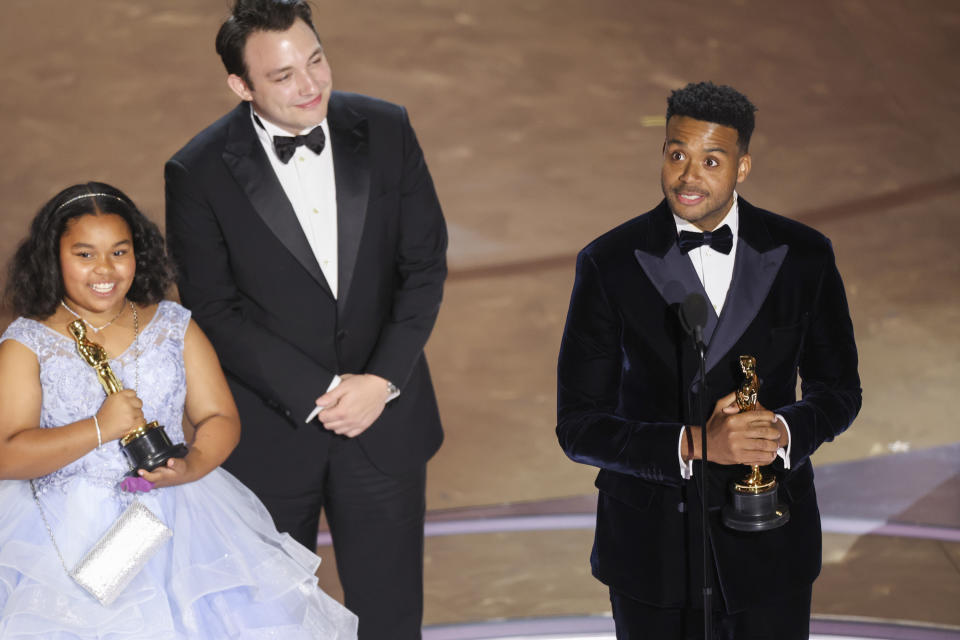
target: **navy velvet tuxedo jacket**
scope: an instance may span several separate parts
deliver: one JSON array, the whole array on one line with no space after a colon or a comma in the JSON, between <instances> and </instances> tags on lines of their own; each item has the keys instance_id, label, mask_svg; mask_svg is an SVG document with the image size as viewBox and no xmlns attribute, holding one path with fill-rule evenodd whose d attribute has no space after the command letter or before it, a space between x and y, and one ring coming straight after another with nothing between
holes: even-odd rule
<instances>
[{"instance_id":1,"label":"navy velvet tuxedo jacket","mask_svg":"<svg viewBox=\"0 0 960 640\"><path fill-rule=\"evenodd\" d=\"M446 231L439 202L421 150L403 107L364 96L334 92L329 102L328 119L335 172L338 224L339 296L335 299L253 127L249 103L242 103L193 139L166 164L167 230L170 251L178 266L180 297L216 348L243 418L271 419L270 425L244 423L244 428L319 428L302 422L337 373L374 373L396 384L403 391L359 439L368 456L383 472L398 472L424 463L439 447L442 437L438 411L423 350L438 313L446 271Z\"/></svg>"},{"instance_id":2,"label":"navy velvet tuxedo jacket","mask_svg":"<svg viewBox=\"0 0 960 640\"><path fill-rule=\"evenodd\" d=\"M779 458L772 467L780 483L780 499L791 507L791 520L781 528L759 533L741 533L725 528L719 520L730 479L743 477L749 467L710 464L710 536L722 599L733 612L810 584L820 571L821 539L810 454L850 426L862 403L856 347L843 286L828 239L809 227L757 208L739 198L739 237L731 285L719 319L708 304L706 385L699 380L697 353L679 321L678 308L691 291L707 296L688 257L678 251L674 219L666 203L602 235L581 251L559 358L557 435L569 458L601 468L596 480L599 496L595 541L591 561L595 577L642 602L661 606L698 607L702 575L700 498L695 481L702 467L696 462L692 481L681 479L677 443L683 424L703 424L695 407L701 393L708 415L717 399L735 390L742 380L739 355L754 355L761 383L758 402L786 418L792 435L791 468L786 472ZM798 372L802 382L800 399L795 398Z\"/></svg>"}]
</instances>

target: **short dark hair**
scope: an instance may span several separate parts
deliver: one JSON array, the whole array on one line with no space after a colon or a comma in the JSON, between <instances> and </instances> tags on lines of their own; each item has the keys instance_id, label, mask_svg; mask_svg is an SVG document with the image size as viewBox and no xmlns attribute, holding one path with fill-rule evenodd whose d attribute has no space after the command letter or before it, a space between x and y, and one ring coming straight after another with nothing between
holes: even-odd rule
<instances>
[{"instance_id":1,"label":"short dark hair","mask_svg":"<svg viewBox=\"0 0 960 640\"><path fill-rule=\"evenodd\" d=\"M152 304L160 301L173 282L175 273L172 263L165 250L163 237L156 225L143 215L127 195L110 185L98 182L89 182L65 188L45 204L34 217L28 235L20 244L9 264L5 295L7 302L18 315L44 319L53 314L65 293L60 261L60 241L70 221L86 215L117 215L124 219L131 230L136 267L134 279L126 297L139 304Z\"/></svg>"},{"instance_id":2,"label":"short dark hair","mask_svg":"<svg viewBox=\"0 0 960 640\"><path fill-rule=\"evenodd\" d=\"M221 25L216 38L216 50L229 74L240 76L248 86L252 88L244 55L245 45L249 36L256 31L286 31L299 19L303 20L320 39L313 22L311 9L305 0L237 0L227 20Z\"/></svg>"},{"instance_id":3,"label":"short dark hair","mask_svg":"<svg viewBox=\"0 0 960 640\"><path fill-rule=\"evenodd\" d=\"M754 114L758 109L741 93L728 85L718 85L708 82L690 83L681 89L674 90L667 99L667 108L666 117L667 121L674 116L684 116L699 120L718 124L736 129L738 133L738 143L741 153L745 153L749 148L749 143L755 124Z\"/></svg>"}]
</instances>

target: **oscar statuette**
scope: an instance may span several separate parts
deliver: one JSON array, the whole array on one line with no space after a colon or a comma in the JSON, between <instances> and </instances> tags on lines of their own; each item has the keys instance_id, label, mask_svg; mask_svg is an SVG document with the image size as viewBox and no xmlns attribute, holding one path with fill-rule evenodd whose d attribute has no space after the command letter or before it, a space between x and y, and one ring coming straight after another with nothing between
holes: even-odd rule
<instances>
[{"instance_id":1,"label":"oscar statuette","mask_svg":"<svg viewBox=\"0 0 960 640\"><path fill-rule=\"evenodd\" d=\"M754 465L748 475L740 480L731 482L730 486L731 502L724 507L722 513L724 525L732 529L749 532L773 529L788 523L790 510L783 504L777 502L778 485L774 475L763 476L758 465ZM756 370L756 360L753 356L743 355L740 359L740 366L745 378L735 395L740 412L752 411L756 408L759 382Z\"/></svg>"},{"instance_id":2,"label":"oscar statuette","mask_svg":"<svg viewBox=\"0 0 960 640\"><path fill-rule=\"evenodd\" d=\"M154 421L134 428L120 439L120 445L131 467L129 475L136 476L138 468L151 471L165 464L169 458L181 458L187 455L188 449L184 443L173 444L162 426ZM95 370L98 380L108 396L123 390L122 384L110 367L107 354L102 346L89 340L86 334L86 325L80 319L70 322L67 328L76 341L78 354Z\"/></svg>"}]
</instances>

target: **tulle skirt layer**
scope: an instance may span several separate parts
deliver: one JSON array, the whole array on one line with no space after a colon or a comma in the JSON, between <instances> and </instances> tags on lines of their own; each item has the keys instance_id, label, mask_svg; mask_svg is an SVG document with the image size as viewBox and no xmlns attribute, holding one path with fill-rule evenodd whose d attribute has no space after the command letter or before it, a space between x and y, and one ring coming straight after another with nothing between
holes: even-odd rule
<instances>
[{"instance_id":1,"label":"tulle skirt layer","mask_svg":"<svg viewBox=\"0 0 960 640\"><path fill-rule=\"evenodd\" d=\"M314 574L320 559L286 534L278 534L266 509L252 493L228 473L219 468L195 483L143 493L139 500L173 530L173 536L111 605L104 607L70 578L63 564L72 568L105 532L131 500L129 495L76 478L64 490L53 488L40 495L40 501L64 560L60 562L27 481L1 481L0 491L0 638L68 640L95 638L103 640L204 638L257 640L266 638L347 640L356 637L356 617L318 588Z\"/></svg>"}]
</instances>

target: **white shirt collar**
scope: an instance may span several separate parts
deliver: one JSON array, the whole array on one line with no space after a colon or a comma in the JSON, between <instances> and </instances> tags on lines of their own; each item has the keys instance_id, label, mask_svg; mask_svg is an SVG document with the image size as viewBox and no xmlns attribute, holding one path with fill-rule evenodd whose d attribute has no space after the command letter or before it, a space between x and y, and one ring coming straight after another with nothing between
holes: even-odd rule
<instances>
[{"instance_id":1,"label":"white shirt collar","mask_svg":"<svg viewBox=\"0 0 960 640\"><path fill-rule=\"evenodd\" d=\"M251 118L257 135L264 147L268 149L275 155L275 151L273 141L273 136L291 136L290 133L275 125L271 122L258 114L251 103L250 110ZM299 135L305 135L318 126L322 128L328 142L324 147L324 151L329 148L330 133L326 116L318 125L308 127L300 131Z\"/></svg>"},{"instance_id":2,"label":"white shirt collar","mask_svg":"<svg viewBox=\"0 0 960 640\"><path fill-rule=\"evenodd\" d=\"M735 242L738 236L739 219L738 200L738 194L734 190L733 197L733 203L726 215L716 227L718 229L725 224L729 225ZM675 214L673 215L678 234L681 231L701 232L701 229L697 228L694 224L681 218Z\"/></svg>"}]
</instances>

